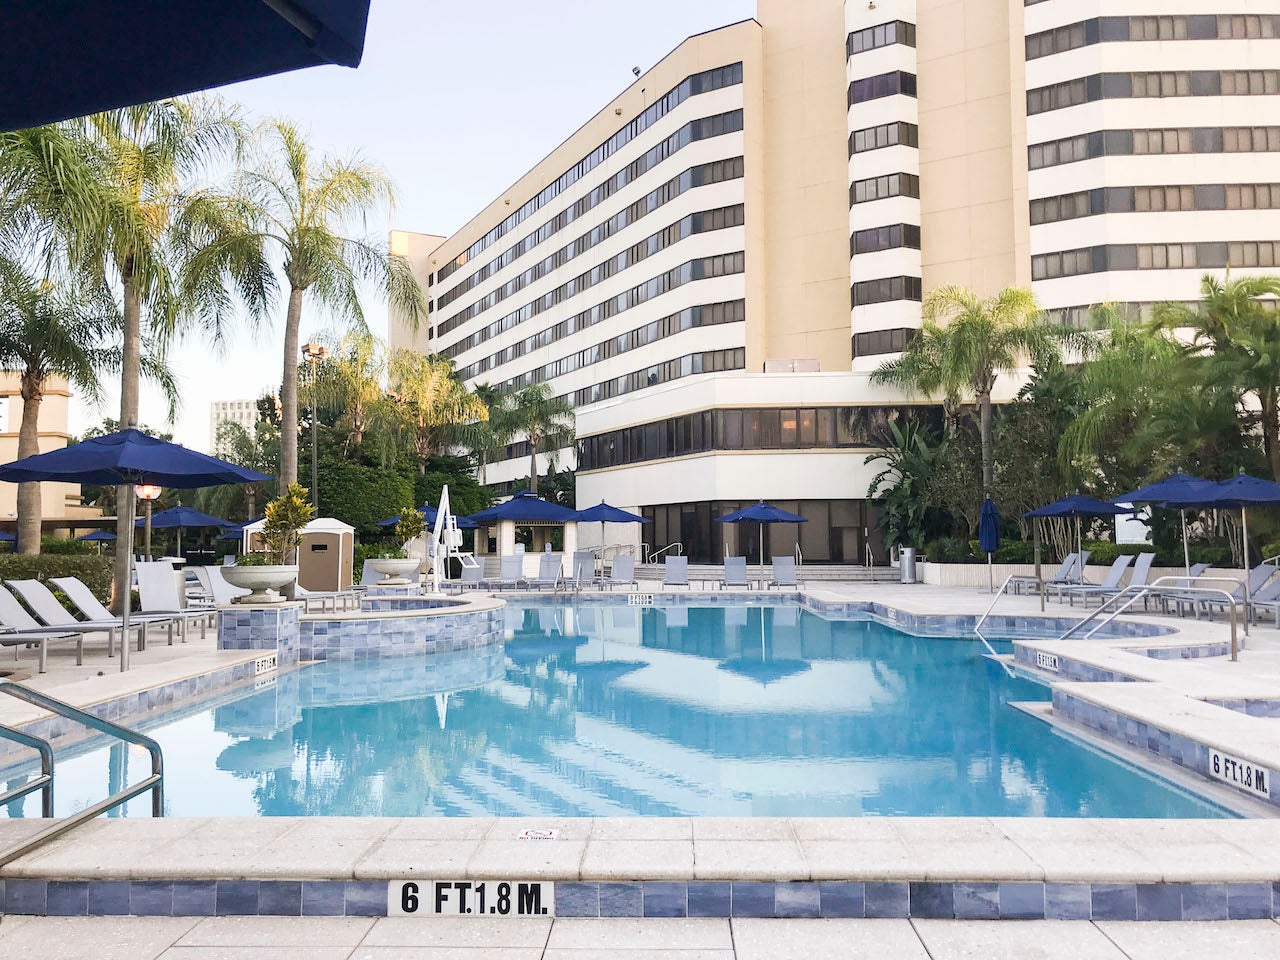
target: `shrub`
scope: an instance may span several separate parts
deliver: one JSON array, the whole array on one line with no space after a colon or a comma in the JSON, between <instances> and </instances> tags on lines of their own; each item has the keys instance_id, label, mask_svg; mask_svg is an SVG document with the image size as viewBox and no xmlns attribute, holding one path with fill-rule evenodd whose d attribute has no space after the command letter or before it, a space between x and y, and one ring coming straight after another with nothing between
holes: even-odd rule
<instances>
[{"instance_id":1,"label":"shrub","mask_svg":"<svg viewBox=\"0 0 1280 960\"><path fill-rule=\"evenodd\" d=\"M350 524L361 538L380 536L386 532L376 525L381 520L401 512L402 505L413 500L413 483L402 474L349 462L326 463L321 482L320 498L322 513Z\"/></svg>"},{"instance_id":2,"label":"shrub","mask_svg":"<svg viewBox=\"0 0 1280 960\"><path fill-rule=\"evenodd\" d=\"M109 599L112 580L112 558L107 556L49 555L14 555L0 555L0 580L36 579L42 581L57 577L75 577L82 580L104 604Z\"/></svg>"},{"instance_id":3,"label":"shrub","mask_svg":"<svg viewBox=\"0 0 1280 960\"><path fill-rule=\"evenodd\" d=\"M98 551L96 544L65 538L41 537L41 554L60 555L96 555Z\"/></svg>"},{"instance_id":4,"label":"shrub","mask_svg":"<svg viewBox=\"0 0 1280 960\"><path fill-rule=\"evenodd\" d=\"M970 549L970 542L960 538L948 537L950 538L939 538L925 545L925 553L930 562L967 562L973 559Z\"/></svg>"}]
</instances>

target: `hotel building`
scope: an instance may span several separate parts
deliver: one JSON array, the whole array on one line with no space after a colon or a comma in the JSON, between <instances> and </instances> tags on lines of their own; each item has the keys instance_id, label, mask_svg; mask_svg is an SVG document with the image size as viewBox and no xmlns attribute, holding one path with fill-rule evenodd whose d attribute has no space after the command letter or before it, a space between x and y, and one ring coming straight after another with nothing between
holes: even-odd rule
<instances>
[{"instance_id":1,"label":"hotel building","mask_svg":"<svg viewBox=\"0 0 1280 960\"><path fill-rule=\"evenodd\" d=\"M215 456L224 457L230 453L225 443L219 441L218 434L220 425L225 422L237 423L252 437L258 418L258 408L256 399L240 400L221 400L210 402L210 418L209 449Z\"/></svg>"},{"instance_id":2,"label":"hotel building","mask_svg":"<svg viewBox=\"0 0 1280 960\"><path fill-rule=\"evenodd\" d=\"M466 381L513 388L544 381L576 407L579 444L556 459L576 468L579 506L607 500L653 519L638 535L655 548L679 541L694 560L715 561L728 549L754 556L755 541L711 519L762 497L810 518L797 529L774 527L765 553L789 553L798 541L806 562L860 563L879 546L867 487L878 468L866 462L889 420L939 418L936 406L869 383L870 372L905 346L919 327L921 297L942 284L961 284L987 296L1008 285L1030 286L1051 316L1079 323L1093 304L1112 301L1137 314L1161 299L1195 300L1203 272L1277 270L1280 253L1280 10L1274 0L1235 0L1220 12L1196 0L759 0L757 18L688 38L451 237L392 231L392 250L409 258L429 295L430 320L414 332L392 316L392 343L452 357ZM491 481L517 483L527 473L527 453L518 442L487 472ZM1019 378L1009 377L996 399L1014 394Z\"/></svg>"}]
</instances>

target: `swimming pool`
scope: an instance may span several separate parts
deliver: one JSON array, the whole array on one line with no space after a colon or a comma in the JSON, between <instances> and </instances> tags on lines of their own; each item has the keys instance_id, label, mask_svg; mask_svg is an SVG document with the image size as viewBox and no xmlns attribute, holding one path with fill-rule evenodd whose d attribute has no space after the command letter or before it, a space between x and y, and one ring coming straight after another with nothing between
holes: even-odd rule
<instances>
[{"instance_id":1,"label":"swimming pool","mask_svg":"<svg viewBox=\"0 0 1280 960\"><path fill-rule=\"evenodd\" d=\"M1006 675L974 640L914 637L873 621L830 621L795 606L638 607L621 604L542 604L507 607L504 643L453 654L311 665L254 689L159 717L144 726L166 751L166 812L176 816L285 815L432 816L922 816L1213 817L1229 815L1210 803L1082 745L1009 706L1009 702L1049 699L1046 687ZM59 755L57 814L81 808L143 774L145 754L91 742ZM37 798L9 805L8 816L38 816ZM147 815L149 800L133 800L128 815Z\"/></svg>"}]
</instances>

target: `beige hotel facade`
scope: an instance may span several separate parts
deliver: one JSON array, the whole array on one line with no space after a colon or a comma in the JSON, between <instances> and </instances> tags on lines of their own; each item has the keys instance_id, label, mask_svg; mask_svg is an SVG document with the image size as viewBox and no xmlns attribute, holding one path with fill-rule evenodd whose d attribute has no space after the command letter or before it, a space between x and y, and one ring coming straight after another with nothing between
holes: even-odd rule
<instances>
[{"instance_id":1,"label":"beige hotel facade","mask_svg":"<svg viewBox=\"0 0 1280 960\"><path fill-rule=\"evenodd\" d=\"M759 0L756 18L688 38L451 237L393 230L391 248L411 259L430 301L430 320L415 332L391 317L392 343L450 356L468 383L518 387L544 381L576 407L579 444L556 457L560 467L576 466L579 507L605 500L653 519L644 529L610 527L606 539L642 538L652 547L678 542L695 561L758 548L711 518L763 498L809 517L807 525L773 528L765 553L789 554L798 542L806 562L861 563L878 545L867 487L877 468L866 463L888 420L937 420L936 407L868 383L870 372L904 346L920 325L920 299L936 286L955 282L987 295L1011 284L1031 286L1050 315L1078 323L1093 303L1115 302L1138 314L1160 299L1194 299L1204 271L1272 271L1280 258L1280 2L1235 0L1220 8L1200 0ZM518 441L487 478L512 487L527 474L527 454Z\"/></svg>"}]
</instances>

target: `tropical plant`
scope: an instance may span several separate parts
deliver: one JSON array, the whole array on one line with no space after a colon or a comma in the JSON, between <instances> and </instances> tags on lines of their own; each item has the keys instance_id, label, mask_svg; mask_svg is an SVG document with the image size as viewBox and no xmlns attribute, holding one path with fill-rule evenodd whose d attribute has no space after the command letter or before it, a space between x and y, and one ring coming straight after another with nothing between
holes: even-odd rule
<instances>
[{"instance_id":1,"label":"tropical plant","mask_svg":"<svg viewBox=\"0 0 1280 960\"><path fill-rule=\"evenodd\" d=\"M413 540L422 535L427 527L420 511L410 502L402 511L395 527L396 538L401 542L404 555L408 557L408 544Z\"/></svg>"},{"instance_id":2,"label":"tropical plant","mask_svg":"<svg viewBox=\"0 0 1280 960\"><path fill-rule=\"evenodd\" d=\"M269 476L274 475L278 469L279 447L279 430L264 420L259 420L251 431L234 421L223 421L218 425L215 446L224 460ZM273 480L251 483L222 485L197 490L197 507L207 513L226 518L232 518L239 515L247 522L257 519L258 504L263 498L274 497L277 482Z\"/></svg>"},{"instance_id":3,"label":"tropical plant","mask_svg":"<svg viewBox=\"0 0 1280 960\"><path fill-rule=\"evenodd\" d=\"M318 404L342 411L337 420L346 428L345 452L361 446L375 411L386 404L384 383L387 370L385 343L368 331L352 330L337 340L328 359L320 363L316 378L315 399Z\"/></svg>"},{"instance_id":4,"label":"tropical plant","mask_svg":"<svg viewBox=\"0 0 1280 960\"><path fill-rule=\"evenodd\" d=\"M962 403L975 401L982 448L982 488L989 497L994 483L992 396L998 374L1015 372L1020 363L1032 362L1056 352L1065 333L1044 324L1033 294L1027 289L1010 287L985 300L963 287L947 285L930 292L921 307L924 321L920 334L901 356L882 365L872 375L872 383L892 385L928 396L940 396L945 408L952 417Z\"/></svg>"},{"instance_id":5,"label":"tropical plant","mask_svg":"<svg viewBox=\"0 0 1280 960\"><path fill-rule=\"evenodd\" d=\"M1198 378L1201 382L1231 385L1238 397L1238 407L1244 419L1259 426L1263 447L1274 480L1280 481L1280 320L1276 312L1276 298L1280 296L1280 276L1251 276L1231 278L1229 271L1223 280L1207 274L1201 280L1202 300L1194 305L1172 302L1159 303L1153 311L1153 325L1164 330L1190 329L1194 336L1188 354L1203 367Z\"/></svg>"},{"instance_id":6,"label":"tropical plant","mask_svg":"<svg viewBox=\"0 0 1280 960\"><path fill-rule=\"evenodd\" d=\"M883 452L866 457L864 465L882 464L882 469L872 478L867 494L882 510L879 522L887 543L922 549L927 539L944 531L936 516L932 516L927 502L929 486L933 482L938 452L945 447L945 440L932 439L927 429L909 421L901 426L891 421L887 426L888 442Z\"/></svg>"},{"instance_id":7,"label":"tropical plant","mask_svg":"<svg viewBox=\"0 0 1280 960\"><path fill-rule=\"evenodd\" d=\"M392 395L398 403L411 434L411 440L420 472L425 472L427 461L433 455L439 453L460 437L460 431L465 425L488 419L489 411L483 402L466 388L456 373L452 361L436 355L427 356L407 348L399 348L391 353L390 372Z\"/></svg>"},{"instance_id":8,"label":"tropical plant","mask_svg":"<svg viewBox=\"0 0 1280 960\"><path fill-rule=\"evenodd\" d=\"M538 474L537 457L541 454L547 455L549 472L555 472L558 452L567 447L572 447L576 440L575 419L572 407L563 397L554 395L549 385L541 382L521 388L507 399L512 432L525 436L529 446L530 468L529 475L530 489L534 494L538 494Z\"/></svg>"},{"instance_id":9,"label":"tropical plant","mask_svg":"<svg viewBox=\"0 0 1280 960\"><path fill-rule=\"evenodd\" d=\"M17 371L22 408L17 454L20 459L39 453L39 418L44 394L51 378L64 378L92 400L100 399L99 377L119 362L119 352L108 346L118 326L118 306L102 286L80 283L65 275L55 282L36 278L24 265L0 256L0 369ZM42 508L40 482L18 484L17 497L17 553L39 554Z\"/></svg>"},{"instance_id":10,"label":"tropical plant","mask_svg":"<svg viewBox=\"0 0 1280 960\"><path fill-rule=\"evenodd\" d=\"M280 400L282 421L280 475L282 488L296 482L298 466L298 386L299 338L304 302L308 298L334 317L364 328L364 313L357 288L363 279L378 283L389 302L413 328L427 314L424 296L405 259L389 253L385 244L346 235L353 223L393 200L393 188L383 169L358 157L347 159L316 157L300 131L286 120L273 120L262 126L258 161L242 174L240 195L235 208L246 229L226 243L225 250L236 249L235 257L213 250L209 260L264 263L269 249L281 256L289 291L286 315Z\"/></svg>"},{"instance_id":11,"label":"tropical plant","mask_svg":"<svg viewBox=\"0 0 1280 960\"><path fill-rule=\"evenodd\" d=\"M267 505L265 513L265 521L261 537L269 559L277 564L287 564L299 547L302 529L315 517L315 510L309 499L309 490L296 483L291 483L284 493Z\"/></svg>"},{"instance_id":12,"label":"tropical plant","mask_svg":"<svg viewBox=\"0 0 1280 960\"><path fill-rule=\"evenodd\" d=\"M483 382L474 388L475 395L486 407L488 414L487 419L474 421L465 425L459 435L460 443L470 451L476 462L477 477L480 484L487 484L487 468L492 462L502 459L507 445L511 440L515 430L512 420L512 413L506 397L498 388Z\"/></svg>"}]
</instances>

